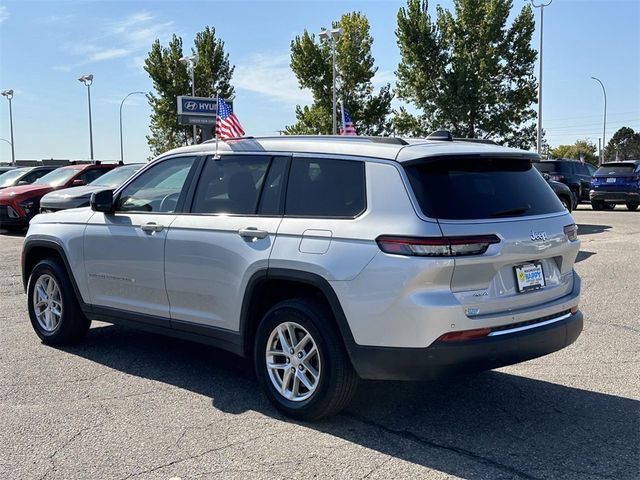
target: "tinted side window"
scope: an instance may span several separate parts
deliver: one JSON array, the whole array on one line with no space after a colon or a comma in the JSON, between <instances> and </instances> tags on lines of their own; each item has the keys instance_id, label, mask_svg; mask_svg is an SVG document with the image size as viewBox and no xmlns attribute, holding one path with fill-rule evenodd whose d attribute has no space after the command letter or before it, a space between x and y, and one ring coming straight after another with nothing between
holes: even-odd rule
<instances>
[{"instance_id":1,"label":"tinted side window","mask_svg":"<svg viewBox=\"0 0 640 480\"><path fill-rule=\"evenodd\" d=\"M194 161L194 157L180 157L162 161L148 169L124 188L120 194L116 207L116 211L147 212L174 212L181 194L185 186L185 181Z\"/></svg>"},{"instance_id":2,"label":"tinted side window","mask_svg":"<svg viewBox=\"0 0 640 480\"><path fill-rule=\"evenodd\" d=\"M347 160L294 158L291 167L288 184L285 212L286 215L316 217L335 217L352 218L365 211L365 183L364 162Z\"/></svg>"},{"instance_id":3,"label":"tinted side window","mask_svg":"<svg viewBox=\"0 0 640 480\"><path fill-rule=\"evenodd\" d=\"M33 183L34 181L48 173L49 173L49 171L43 170L39 170L37 171L28 173L28 174L23 177L20 181L29 184Z\"/></svg>"},{"instance_id":4,"label":"tinted side window","mask_svg":"<svg viewBox=\"0 0 640 480\"><path fill-rule=\"evenodd\" d=\"M259 205L259 214L264 215L278 215L283 211L284 203L283 193L289 159L288 157L274 157L271 162L262 193Z\"/></svg>"},{"instance_id":5,"label":"tinted side window","mask_svg":"<svg viewBox=\"0 0 640 480\"><path fill-rule=\"evenodd\" d=\"M258 206L258 200L267 171L270 159L268 156L226 156L216 160L208 158L200 178L195 194L191 213L230 214L255 214Z\"/></svg>"},{"instance_id":6,"label":"tinted side window","mask_svg":"<svg viewBox=\"0 0 640 480\"><path fill-rule=\"evenodd\" d=\"M77 179L83 180L87 184L98 178L108 171L107 169L91 169L84 172L77 177Z\"/></svg>"}]
</instances>

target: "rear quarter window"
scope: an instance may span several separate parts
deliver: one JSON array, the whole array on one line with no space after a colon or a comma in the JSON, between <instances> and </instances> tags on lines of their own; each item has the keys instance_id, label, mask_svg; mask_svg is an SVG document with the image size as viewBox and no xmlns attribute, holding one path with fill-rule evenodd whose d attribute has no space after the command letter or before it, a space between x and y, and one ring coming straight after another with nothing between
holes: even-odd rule
<instances>
[{"instance_id":1,"label":"rear quarter window","mask_svg":"<svg viewBox=\"0 0 640 480\"><path fill-rule=\"evenodd\" d=\"M421 209L425 215L432 218L460 220L500 218L556 213L565 210L557 197L544 179L527 159L462 157L419 163L406 167L407 175Z\"/></svg>"}]
</instances>

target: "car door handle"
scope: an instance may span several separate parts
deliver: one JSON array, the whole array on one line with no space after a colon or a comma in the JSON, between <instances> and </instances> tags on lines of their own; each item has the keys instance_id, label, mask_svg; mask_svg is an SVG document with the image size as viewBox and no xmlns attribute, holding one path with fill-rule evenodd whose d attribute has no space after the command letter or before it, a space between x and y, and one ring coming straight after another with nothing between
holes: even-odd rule
<instances>
[{"instance_id":1,"label":"car door handle","mask_svg":"<svg viewBox=\"0 0 640 480\"><path fill-rule=\"evenodd\" d=\"M238 230L238 234L245 239L249 239L253 240L258 239L265 239L268 235L268 231L258 229L254 227L249 227L242 229Z\"/></svg>"},{"instance_id":2,"label":"car door handle","mask_svg":"<svg viewBox=\"0 0 640 480\"><path fill-rule=\"evenodd\" d=\"M143 231L151 233L155 232L159 232L163 230L164 229L164 225L160 225L155 223L156 222L147 222L149 223L144 224L140 227Z\"/></svg>"}]
</instances>

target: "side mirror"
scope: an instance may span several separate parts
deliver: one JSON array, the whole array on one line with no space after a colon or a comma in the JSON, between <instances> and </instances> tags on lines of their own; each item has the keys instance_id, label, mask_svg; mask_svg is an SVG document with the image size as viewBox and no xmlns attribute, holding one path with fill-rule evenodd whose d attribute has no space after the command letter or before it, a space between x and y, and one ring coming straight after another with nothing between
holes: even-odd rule
<instances>
[{"instance_id":1,"label":"side mirror","mask_svg":"<svg viewBox=\"0 0 640 480\"><path fill-rule=\"evenodd\" d=\"M72 182L72 186L82 186L86 185L86 183L85 181L80 179L77 179Z\"/></svg>"},{"instance_id":2,"label":"side mirror","mask_svg":"<svg viewBox=\"0 0 640 480\"><path fill-rule=\"evenodd\" d=\"M90 206L93 211L107 213L112 213L114 209L113 190L105 190L101 191L92 193L90 201Z\"/></svg>"},{"instance_id":3,"label":"side mirror","mask_svg":"<svg viewBox=\"0 0 640 480\"><path fill-rule=\"evenodd\" d=\"M550 179L550 175L547 173L543 173L543 176L545 180L549 181Z\"/></svg>"}]
</instances>

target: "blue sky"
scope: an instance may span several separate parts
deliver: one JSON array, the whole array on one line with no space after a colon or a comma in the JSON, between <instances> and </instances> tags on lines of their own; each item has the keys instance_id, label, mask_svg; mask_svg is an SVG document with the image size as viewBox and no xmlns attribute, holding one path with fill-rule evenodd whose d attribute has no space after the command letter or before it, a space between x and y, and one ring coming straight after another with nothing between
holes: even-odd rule
<instances>
[{"instance_id":1,"label":"blue sky","mask_svg":"<svg viewBox=\"0 0 640 480\"><path fill-rule=\"evenodd\" d=\"M236 70L233 81L237 91L235 110L248 135L270 135L294 121L294 105L309 102L309 92L299 90L289 67L289 42L306 29L317 31L345 13L357 9L368 15L374 40L373 53L379 70L376 83L393 82L399 56L394 32L396 14L403 1L169 1L60 1L0 0L0 89L15 89L13 105L16 157L21 158L85 158L89 156L86 89L76 80L82 74L93 73L92 99L95 155L101 159L119 159L118 109L121 100L128 92L153 88L141 65L155 37L166 43L173 32L183 37L185 46L192 45L194 35L206 25L214 26L225 43ZM550 144L572 143L579 138L588 138L596 143L602 134L603 97L600 86L589 77L600 77L608 91L607 139L624 124L640 131L640 0L555 0L545 11L545 33L543 100L543 123ZM148 132L149 108L143 96L132 96L123 107L125 158L129 162L147 159L149 152L145 137ZM5 99L0 97L0 138L9 139L8 110ZM10 145L0 140L0 162L10 159ZM432 11L438 3L450 9L452 1L429 2ZM524 6L525 0L514 0L515 10ZM539 31L535 32L533 43L537 48Z\"/></svg>"}]
</instances>

